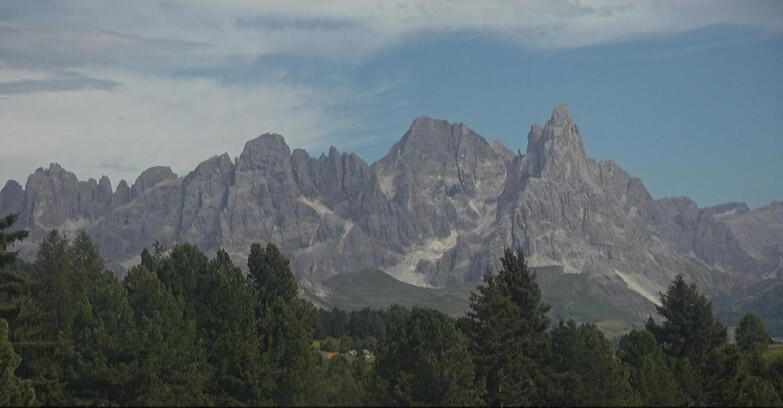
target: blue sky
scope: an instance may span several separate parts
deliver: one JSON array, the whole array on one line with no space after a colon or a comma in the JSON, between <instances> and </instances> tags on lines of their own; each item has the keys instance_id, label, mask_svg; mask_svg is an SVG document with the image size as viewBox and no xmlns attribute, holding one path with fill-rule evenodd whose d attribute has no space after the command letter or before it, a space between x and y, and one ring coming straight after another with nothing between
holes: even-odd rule
<instances>
[{"instance_id":1,"label":"blue sky","mask_svg":"<svg viewBox=\"0 0 783 408\"><path fill-rule=\"evenodd\" d=\"M7 1L0 3L0 174L0 178L22 180L36 168L57 161L83 179L108 174L115 185L122 177L131 182L144 168L164 163L183 175L206 157L226 151L236 157L246 140L265 132L281 132L292 147L303 147L315 155L331 146L358 153L370 163L382 156L400 138L415 117L427 115L465 123L490 140L499 139L511 149L525 151L527 130L534 123L544 124L557 104L566 103L580 128L590 157L613 160L644 183L655 197L686 194L702 205L741 200L755 207L783 197L783 2L637 2L607 0L592 2L555 1L503 2L147 2L143 3Z\"/></svg>"}]
</instances>

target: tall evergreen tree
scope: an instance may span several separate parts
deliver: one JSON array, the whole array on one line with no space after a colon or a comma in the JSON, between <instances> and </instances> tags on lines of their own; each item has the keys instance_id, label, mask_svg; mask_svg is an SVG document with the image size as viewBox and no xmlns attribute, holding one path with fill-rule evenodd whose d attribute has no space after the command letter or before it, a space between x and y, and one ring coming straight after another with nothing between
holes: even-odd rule
<instances>
[{"instance_id":1,"label":"tall evergreen tree","mask_svg":"<svg viewBox=\"0 0 783 408\"><path fill-rule=\"evenodd\" d=\"M486 400L490 406L528 405L539 404L543 401L546 376L542 371L542 361L546 348L549 306L541 301L541 295L534 274L529 271L523 252L507 250L501 260L502 268L495 276L488 271L484 276L484 284L477 288L478 293L471 293L470 302L469 321L465 323L470 340L471 350L480 377L485 381L487 393Z\"/></svg>"},{"instance_id":2,"label":"tall evergreen tree","mask_svg":"<svg viewBox=\"0 0 783 408\"><path fill-rule=\"evenodd\" d=\"M15 375L15 371L22 361L19 355L15 353L12 345L9 340L9 328L6 320L0 318L0 407L36 406L37 404L33 388L29 382L20 378Z\"/></svg>"},{"instance_id":3,"label":"tall evergreen tree","mask_svg":"<svg viewBox=\"0 0 783 408\"><path fill-rule=\"evenodd\" d=\"M199 286L211 288L211 290L199 292L209 296L199 300L203 306L197 314L200 335L207 353L207 360L214 368L214 379L211 383L209 390L218 405L236 405L245 404L256 405L269 402L270 395L265 394L261 382L263 367L259 350L261 346L256 317L257 294L251 283L231 261L226 251L220 250L214 259L208 263L203 281Z\"/></svg>"},{"instance_id":4,"label":"tall evergreen tree","mask_svg":"<svg viewBox=\"0 0 783 408\"><path fill-rule=\"evenodd\" d=\"M666 353L675 358L690 358L701 359L711 351L726 343L726 328L713 317L711 304L704 296L700 294L694 283L687 284L682 275L678 275L665 293L661 295L661 305L656 307L657 312L665 319L660 325L650 318L647 323L646 327L655 337Z\"/></svg>"},{"instance_id":5,"label":"tall evergreen tree","mask_svg":"<svg viewBox=\"0 0 783 408\"><path fill-rule=\"evenodd\" d=\"M155 258L153 271L171 294L182 301L188 318L197 319L200 312L209 306L203 302L208 299L210 287L207 287L208 281L206 269L209 262L208 258L197 246L185 243L173 246L166 256L157 249Z\"/></svg>"},{"instance_id":6,"label":"tall evergreen tree","mask_svg":"<svg viewBox=\"0 0 783 408\"><path fill-rule=\"evenodd\" d=\"M28 231L23 230L9 231L11 227L15 224L18 218L18 214L10 214L0 219L0 269L10 264L15 261L18 255L18 251L8 251L9 246L12 246L16 242L25 239L28 235Z\"/></svg>"},{"instance_id":7,"label":"tall evergreen tree","mask_svg":"<svg viewBox=\"0 0 783 408\"><path fill-rule=\"evenodd\" d=\"M751 371L739 347L726 343L726 328L713 318L710 302L700 294L693 283L687 285L682 276L678 276L661 299L661 305L656 308L665 320L659 325L650 318L647 324L647 330L652 333L665 352L677 360L675 366L676 377L689 405L727 406L779 404L779 400L773 385Z\"/></svg>"},{"instance_id":8,"label":"tall evergreen tree","mask_svg":"<svg viewBox=\"0 0 783 408\"><path fill-rule=\"evenodd\" d=\"M674 373L673 363L657 343L653 335L646 331L634 330L620 338L619 344L618 355L630 372L630 377L629 381L634 390L640 404L646 406L678 406L684 404L686 400L676 380Z\"/></svg>"},{"instance_id":9,"label":"tall evergreen tree","mask_svg":"<svg viewBox=\"0 0 783 408\"><path fill-rule=\"evenodd\" d=\"M274 244L270 243L265 248L256 243L251 246L248 262L249 275L258 293L262 315L278 297L285 301L295 298L297 293L297 284L294 276L290 268L290 262L279 250Z\"/></svg>"},{"instance_id":10,"label":"tall evergreen tree","mask_svg":"<svg viewBox=\"0 0 783 408\"><path fill-rule=\"evenodd\" d=\"M297 297L297 284L288 259L280 252L274 244L269 243L266 247L256 244L252 244L248 260L249 276L258 296L257 316L259 331L261 337L260 350L265 368L262 384L267 393L271 393L276 404L285 405L308 404L308 394L313 392L313 370L319 358L316 351L311 348L315 328L316 310L312 304Z\"/></svg>"},{"instance_id":11,"label":"tall evergreen tree","mask_svg":"<svg viewBox=\"0 0 783 408\"><path fill-rule=\"evenodd\" d=\"M260 350L265 371L261 381L266 393L271 393L276 405L310 405L310 394L314 392L312 374L319 357L312 347L313 334L316 311L312 304L302 299L294 298L286 301L279 297L268 306L266 312L259 318L259 329L261 336Z\"/></svg>"},{"instance_id":12,"label":"tall evergreen tree","mask_svg":"<svg viewBox=\"0 0 783 408\"><path fill-rule=\"evenodd\" d=\"M475 406L482 403L481 396L484 390L476 382L474 368L468 349L467 340L454 326L453 322L442 313L429 309L414 307L407 317L400 316L391 321L381 341L377 370L378 374L384 381L391 402L397 406Z\"/></svg>"},{"instance_id":13,"label":"tall evergreen tree","mask_svg":"<svg viewBox=\"0 0 783 408\"><path fill-rule=\"evenodd\" d=\"M186 318L182 301L169 293L156 275L142 266L132 268L125 279L124 284L128 292L129 302L134 312L134 319L138 334L136 342L138 367L137 375L132 384L136 391L133 400L124 402L133 405L203 405L211 402L204 392L210 373L205 354L196 334L196 325L194 321Z\"/></svg>"},{"instance_id":14,"label":"tall evergreen tree","mask_svg":"<svg viewBox=\"0 0 783 408\"><path fill-rule=\"evenodd\" d=\"M66 405L78 403L69 399L65 389L67 376L65 367L69 367L74 357L74 337L73 326L82 304L87 302L87 280L76 272L72 250L69 240L55 230L51 232L40 242L35 262L30 269L30 294L26 299L12 329L12 340L19 346L18 351L23 358L21 372L24 377L32 380L35 388L38 401L45 405Z\"/></svg>"},{"instance_id":15,"label":"tall evergreen tree","mask_svg":"<svg viewBox=\"0 0 783 408\"><path fill-rule=\"evenodd\" d=\"M12 268L12 264L18 262L18 251L8 251L9 246L12 246L16 242L23 240L28 235L27 231L20 230L11 232L7 231L15 224L18 216L13 214L0 219L0 319L5 319L11 322L17 317L21 310L21 305L25 294L25 290L29 283L25 278Z\"/></svg>"},{"instance_id":16,"label":"tall evergreen tree","mask_svg":"<svg viewBox=\"0 0 783 408\"><path fill-rule=\"evenodd\" d=\"M120 404L130 399L133 394L130 384L135 373L136 362L135 355L137 351L134 340L137 336L135 329L133 315L125 288L105 267L105 263L97 248L85 233L80 233L71 243L71 254L75 272L85 280L86 290L86 299L82 299L77 305L77 313L72 325L73 341L73 352L66 364L65 389L71 402L81 405L97 405Z\"/></svg>"},{"instance_id":17,"label":"tall evergreen tree","mask_svg":"<svg viewBox=\"0 0 783 408\"><path fill-rule=\"evenodd\" d=\"M765 328L763 323L759 317L752 313L747 313L740 321L735 333L736 344L745 352L760 354L764 352L769 344L771 343L771 339Z\"/></svg>"},{"instance_id":18,"label":"tall evergreen tree","mask_svg":"<svg viewBox=\"0 0 783 408\"><path fill-rule=\"evenodd\" d=\"M549 363L554 372L553 380L547 393L546 404L557 406L618 406L629 405L634 399L627 372L602 332L594 325L577 325L572 319L566 323L562 322L551 332L551 346Z\"/></svg>"},{"instance_id":19,"label":"tall evergreen tree","mask_svg":"<svg viewBox=\"0 0 783 408\"><path fill-rule=\"evenodd\" d=\"M699 372L703 382L702 391L695 403L699 405L712 406L779 406L781 402L776 393L774 387L765 380L750 373L739 347L733 344L726 344L710 351Z\"/></svg>"}]
</instances>

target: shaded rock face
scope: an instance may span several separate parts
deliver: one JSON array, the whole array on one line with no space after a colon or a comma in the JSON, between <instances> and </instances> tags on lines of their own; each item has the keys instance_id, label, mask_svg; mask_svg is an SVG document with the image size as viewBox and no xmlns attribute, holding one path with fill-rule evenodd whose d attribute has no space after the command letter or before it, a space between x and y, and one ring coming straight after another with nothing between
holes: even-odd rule
<instances>
[{"instance_id":1,"label":"shaded rock face","mask_svg":"<svg viewBox=\"0 0 783 408\"><path fill-rule=\"evenodd\" d=\"M182 242L193 242L209 253L224 247L239 265L244 265L251 243L275 242L292 260L293 267L309 296L316 298L329 291L321 285L334 275L381 269L398 279L415 285L440 287L478 281L487 268L496 268L505 247L524 248L532 266L560 265L565 272L587 274L593 283L604 289L618 305L641 316L651 313L653 302L675 275L682 272L709 293L738 292L767 280L783 280L783 203L774 203L754 211L737 202L702 209L684 196L654 200L641 182L610 161L597 162L587 157L580 130L564 105L556 108L545 126L533 125L528 133L526 154L515 154L498 142L490 143L467 126L425 117L416 119L390 152L371 166L353 153L340 153L335 147L315 158L302 149L291 150L279 134L265 134L247 142L241 155L233 160L226 154L207 159L182 178L161 165L144 171L130 187L123 179L113 192L109 179L78 181L75 175L54 164L31 174L25 187L10 180L0 192L0 214L21 213L19 227L32 230L31 238L23 246L22 256L33 257L35 244L49 229L57 228L70 235L86 229L118 273L138 262L138 253L155 242L167 246Z\"/></svg>"}]
</instances>

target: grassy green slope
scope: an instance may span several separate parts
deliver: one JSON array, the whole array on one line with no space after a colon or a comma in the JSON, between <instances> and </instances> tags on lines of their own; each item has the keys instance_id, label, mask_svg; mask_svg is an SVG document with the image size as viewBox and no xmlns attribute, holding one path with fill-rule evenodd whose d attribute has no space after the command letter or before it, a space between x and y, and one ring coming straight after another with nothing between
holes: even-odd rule
<instances>
[{"instance_id":1,"label":"grassy green slope","mask_svg":"<svg viewBox=\"0 0 783 408\"><path fill-rule=\"evenodd\" d=\"M408 307L419 305L431 307L453 317L462 317L469 308L469 296L471 291L475 290L476 284L466 284L452 288L434 289L418 287L399 281L379 270L350 275L337 275L324 284L333 290L333 295L327 302L328 307L336 307L346 310L356 310L364 307L377 308L385 308L395 303ZM611 336L626 332L631 329L633 323L640 323L637 317L615 305L601 288L590 281L586 275L578 274L565 274L560 267L533 268L537 274L544 301L552 306L551 316L554 321L571 318L581 322L595 323Z\"/></svg>"},{"instance_id":2,"label":"grassy green slope","mask_svg":"<svg viewBox=\"0 0 783 408\"><path fill-rule=\"evenodd\" d=\"M776 282L766 282L766 287L755 295L738 300L729 306L729 310L725 310L718 313L718 316L722 321L731 326L736 326L742 317L748 313L754 313L762 319L769 334L774 337L783 337L783 281Z\"/></svg>"},{"instance_id":3,"label":"grassy green slope","mask_svg":"<svg viewBox=\"0 0 783 408\"><path fill-rule=\"evenodd\" d=\"M470 291L474 289L476 285L468 284L452 288L436 289L422 288L399 281L379 270L374 270L355 274L336 275L324 284L334 291L334 296L327 301L328 307L336 307L346 310L353 310L368 307L377 309L384 308L397 304L409 307L416 305L428 306L454 317L461 317L468 308L468 299Z\"/></svg>"}]
</instances>

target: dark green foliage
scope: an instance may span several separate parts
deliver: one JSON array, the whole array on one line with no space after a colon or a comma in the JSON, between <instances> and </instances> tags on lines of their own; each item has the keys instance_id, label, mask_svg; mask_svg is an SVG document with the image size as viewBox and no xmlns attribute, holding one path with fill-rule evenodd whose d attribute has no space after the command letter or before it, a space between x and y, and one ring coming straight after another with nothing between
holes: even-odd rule
<instances>
[{"instance_id":1,"label":"dark green foliage","mask_svg":"<svg viewBox=\"0 0 783 408\"><path fill-rule=\"evenodd\" d=\"M768 361L765 361L761 377L765 379L775 390L778 396L783 400L783 354L780 354L775 358Z\"/></svg>"},{"instance_id":2,"label":"dark green foliage","mask_svg":"<svg viewBox=\"0 0 783 408\"><path fill-rule=\"evenodd\" d=\"M656 308L665 320L659 326L650 318L646 329L652 333L663 350L675 360L674 373L687 405L730 406L780 405L780 397L776 392L774 384L758 375L762 372L761 363L748 358L737 345L726 344L726 329L713 318L710 303L699 293L694 284L686 284L682 276L678 276L661 299L662 305ZM752 317L748 317L739 336L745 346L752 350L756 341L764 337L763 325L754 324ZM757 357L760 353L749 353Z\"/></svg>"},{"instance_id":3,"label":"dark green foliage","mask_svg":"<svg viewBox=\"0 0 783 408\"><path fill-rule=\"evenodd\" d=\"M208 357L208 361L215 369L215 378L208 391L215 396L217 405L258 404L264 402L268 398L261 386L262 360L258 352L260 347L260 338L256 321L255 307L258 303L257 294L249 280L231 262L227 253L221 250L207 266L202 287L212 289L201 292L207 295L198 314L198 326Z\"/></svg>"},{"instance_id":4,"label":"dark green foliage","mask_svg":"<svg viewBox=\"0 0 783 408\"><path fill-rule=\"evenodd\" d=\"M311 347L313 330L316 312L312 304L301 299L295 298L286 301L279 297L270 304L266 312L261 318L260 323L261 343L260 350L265 367L270 371L264 373L264 383L271 391L275 402L284 405L306 404L312 381L311 372L319 357Z\"/></svg>"},{"instance_id":5,"label":"dark green foliage","mask_svg":"<svg viewBox=\"0 0 783 408\"><path fill-rule=\"evenodd\" d=\"M352 338L347 336L343 336L340 340L340 345L339 343L338 351L342 354L347 353L352 350L355 350L355 347L354 342Z\"/></svg>"},{"instance_id":6,"label":"dark green foliage","mask_svg":"<svg viewBox=\"0 0 783 408\"><path fill-rule=\"evenodd\" d=\"M139 369L134 380L137 392L133 399L125 402L135 405L202 405L210 401L203 391L210 373L202 345L197 336L195 321L185 318L183 303L168 292L157 276L141 265L132 269L125 278L124 284L127 289L130 306L134 311L134 320L138 331L137 358Z\"/></svg>"},{"instance_id":7,"label":"dark green foliage","mask_svg":"<svg viewBox=\"0 0 783 408\"><path fill-rule=\"evenodd\" d=\"M621 338L619 343L618 356L630 372L629 382L634 390L640 404L646 406L675 406L682 405L685 401L685 397L682 393L676 380L673 366L674 362L665 354L650 332L634 330Z\"/></svg>"},{"instance_id":8,"label":"dark green foliage","mask_svg":"<svg viewBox=\"0 0 783 408\"><path fill-rule=\"evenodd\" d=\"M158 245L153 256L146 249L142 256L142 268L151 267L169 293L177 299L184 312L184 318L194 322L199 346L203 349L211 378L205 381L204 392L218 405L259 404L270 401L271 386L264 388L262 381L263 363L259 351L261 344L256 313L258 297L253 285L231 261L225 251L219 251L211 261L196 246L184 244L174 246L167 256Z\"/></svg>"},{"instance_id":9,"label":"dark green foliage","mask_svg":"<svg viewBox=\"0 0 783 408\"><path fill-rule=\"evenodd\" d=\"M21 311L22 304L27 293L27 289L31 283L23 275L9 267L0 267L0 318L10 321L14 321Z\"/></svg>"},{"instance_id":10,"label":"dark green foliage","mask_svg":"<svg viewBox=\"0 0 783 408\"><path fill-rule=\"evenodd\" d=\"M330 311L322 309L318 310L315 333L315 337L319 339L323 339L330 337L339 338L348 333L349 319L348 313L344 311L335 308Z\"/></svg>"},{"instance_id":11,"label":"dark green foliage","mask_svg":"<svg viewBox=\"0 0 783 408\"><path fill-rule=\"evenodd\" d=\"M546 314L550 307L541 302L540 291L536 283L535 274L530 273L522 252L507 250L501 260L502 268L496 275L485 273L484 284L477 288L478 293L471 294L471 309L468 314L469 322L464 322L470 341L470 348L480 377L485 381L487 393L486 399L489 405L523 405L538 404L543 401L546 376L541 369L547 341L546 331L549 321Z\"/></svg>"},{"instance_id":12,"label":"dark green foliage","mask_svg":"<svg viewBox=\"0 0 783 408\"><path fill-rule=\"evenodd\" d=\"M339 356L330 360L324 359L318 368L318 383L314 388L315 392L310 403L321 406L364 406L371 405L378 399L373 395L369 394L372 378L372 366L361 359L350 361L346 356Z\"/></svg>"},{"instance_id":13,"label":"dark green foliage","mask_svg":"<svg viewBox=\"0 0 783 408\"><path fill-rule=\"evenodd\" d=\"M72 371L64 380L66 384L66 392L73 403L82 404L116 404L130 397L127 388L135 373L137 351L135 341L137 334L133 322L133 313L124 288L105 267L104 262L97 249L89 238L83 232L71 243L71 253L75 274L84 277L85 297L78 302L77 313L72 325L72 351L66 363Z\"/></svg>"},{"instance_id":14,"label":"dark green foliage","mask_svg":"<svg viewBox=\"0 0 783 408\"><path fill-rule=\"evenodd\" d=\"M257 317L260 340L259 348L264 368L261 381L263 389L272 396L275 403L285 405L306 404L311 400L312 388L315 383L313 370L320 356L311 348L317 313L312 304L296 297L297 285L288 259L270 242L266 247L256 244L252 245L248 260L249 276L258 297Z\"/></svg>"},{"instance_id":15,"label":"dark green foliage","mask_svg":"<svg viewBox=\"0 0 783 408\"><path fill-rule=\"evenodd\" d=\"M703 368L700 373L703 381L702 393L697 403L701 405L718 406L757 406L780 405L780 398L776 398L774 387L765 380L750 374L743 358L741 350L735 345L727 344L710 352Z\"/></svg>"},{"instance_id":16,"label":"dark green foliage","mask_svg":"<svg viewBox=\"0 0 783 408\"><path fill-rule=\"evenodd\" d=\"M737 330L738 346L725 343L725 329L713 319L709 302L679 277L662 297L662 323L649 322L647 331L634 331L621 338L616 354L596 326L567 322L548 332L547 305L543 304L536 280L519 252L506 251L499 273L485 276L485 282L471 298L471 313L456 321L432 309L395 307L384 310L316 311L310 303L298 298L296 282L288 261L274 245L252 245L248 277L233 264L224 250L211 260L194 245L176 245L165 251L161 245L141 254L141 262L121 283L108 270L95 245L83 232L71 241L54 231L42 241L34 264L15 262L0 268L0 316L9 320L0 320L0 404L87 405L284 405L478 405L486 401L491 405L779 405L783 381L783 359L761 354L769 339L760 321L748 315ZM321 350L359 351L326 360L312 347L314 335L322 339ZM376 356L364 359L362 349L371 350Z\"/></svg>"},{"instance_id":17,"label":"dark green foliage","mask_svg":"<svg viewBox=\"0 0 783 408\"><path fill-rule=\"evenodd\" d=\"M158 256L154 271L166 288L174 297L181 298L184 303L188 317L194 318L201 312L198 308L209 307L202 302L208 295L211 288L207 286L206 270L209 260L197 246L190 244L181 244L173 247L168 256Z\"/></svg>"},{"instance_id":18,"label":"dark green foliage","mask_svg":"<svg viewBox=\"0 0 783 408\"><path fill-rule=\"evenodd\" d=\"M442 313L429 309L414 307L410 313L396 313L380 343L380 353L377 365L378 374L386 388L389 399L394 405L413 406L474 406L481 403L482 390L476 386L474 367L469 354L466 338L454 326L452 321Z\"/></svg>"},{"instance_id":19,"label":"dark green foliage","mask_svg":"<svg viewBox=\"0 0 783 408\"><path fill-rule=\"evenodd\" d=\"M76 273L72 251L68 240L56 231L51 231L39 246L37 257L28 274L31 281L29 295L25 300L12 328L12 341L20 346L17 349L23 360L20 372L26 378L33 380L38 401L46 405L61 405L73 403L64 389L69 369L64 369L73 363L75 355L73 330L74 322L83 304L87 302L86 277Z\"/></svg>"},{"instance_id":20,"label":"dark green foliage","mask_svg":"<svg viewBox=\"0 0 783 408\"><path fill-rule=\"evenodd\" d=\"M341 343L339 340L332 337L328 337L320 343L320 348L322 351L331 352L336 352L340 349Z\"/></svg>"},{"instance_id":21,"label":"dark green foliage","mask_svg":"<svg viewBox=\"0 0 783 408\"><path fill-rule=\"evenodd\" d=\"M668 289L666 293L661 296L661 306L655 307L664 320L659 326L651 318L647 323L647 330L652 333L668 355L678 358L693 358L700 359L713 350L726 343L726 328L713 317L711 306L710 302L702 295L698 291L694 283L686 283L682 275L678 275Z\"/></svg>"},{"instance_id":22,"label":"dark green foliage","mask_svg":"<svg viewBox=\"0 0 783 408\"><path fill-rule=\"evenodd\" d=\"M269 243L265 248L258 244L252 244L248 261L249 275L258 293L260 301L260 313L262 314L279 298L286 302L296 297L297 285L293 274L290 269L289 261L278 249L275 245Z\"/></svg>"},{"instance_id":23,"label":"dark green foliage","mask_svg":"<svg viewBox=\"0 0 783 408\"><path fill-rule=\"evenodd\" d=\"M735 404L737 405L771 407L779 407L783 406L783 399L779 396L781 395L771 383L760 377L754 376L749 376L744 378L741 388L741 393L735 401L739 403Z\"/></svg>"},{"instance_id":24,"label":"dark green foliage","mask_svg":"<svg viewBox=\"0 0 783 408\"><path fill-rule=\"evenodd\" d=\"M12 345L9 340L9 328L6 320L0 318L0 406L34 406L37 404L34 391L29 381L18 378L14 373L21 362L19 355L15 353Z\"/></svg>"},{"instance_id":25,"label":"dark green foliage","mask_svg":"<svg viewBox=\"0 0 783 408\"><path fill-rule=\"evenodd\" d=\"M549 364L554 373L546 398L546 405L563 406L624 406L633 401L633 396L627 373L611 346L599 329L593 325L577 325L572 319L566 323L562 322L551 332L551 346Z\"/></svg>"},{"instance_id":26,"label":"dark green foliage","mask_svg":"<svg viewBox=\"0 0 783 408\"><path fill-rule=\"evenodd\" d=\"M771 343L771 339L765 328L763 323L759 317L752 313L748 313L739 323L739 325L735 332L735 336L737 344L743 351L759 354L763 353L767 347Z\"/></svg>"},{"instance_id":27,"label":"dark green foliage","mask_svg":"<svg viewBox=\"0 0 783 408\"><path fill-rule=\"evenodd\" d=\"M12 268L14 264L18 264L17 251L6 251L15 242L23 240L29 232L23 231L6 232L16 221L18 216L13 214L0 219L0 319L5 319L11 322L17 317L21 310L21 305L25 296L25 288L29 284L26 279L19 274L16 268Z\"/></svg>"},{"instance_id":28,"label":"dark green foliage","mask_svg":"<svg viewBox=\"0 0 783 408\"><path fill-rule=\"evenodd\" d=\"M16 222L18 218L18 214L10 214L0 219L0 269L4 268L12 263L17 259L18 251L7 251L8 248L14 244L14 242L20 241L26 238L28 234L28 231L21 230L13 231L8 231Z\"/></svg>"}]
</instances>

